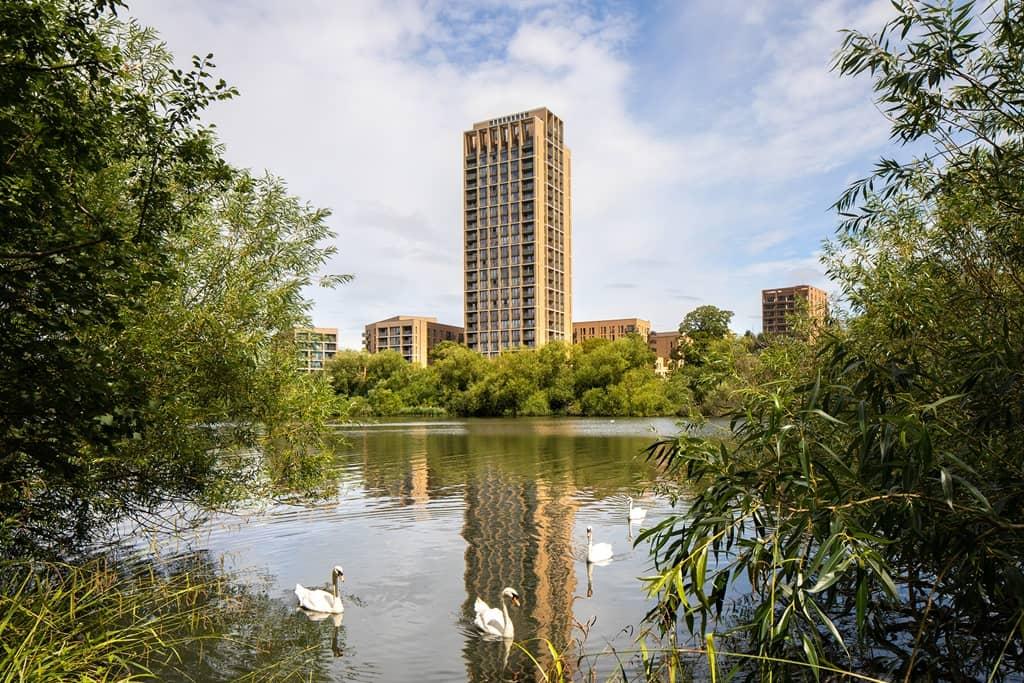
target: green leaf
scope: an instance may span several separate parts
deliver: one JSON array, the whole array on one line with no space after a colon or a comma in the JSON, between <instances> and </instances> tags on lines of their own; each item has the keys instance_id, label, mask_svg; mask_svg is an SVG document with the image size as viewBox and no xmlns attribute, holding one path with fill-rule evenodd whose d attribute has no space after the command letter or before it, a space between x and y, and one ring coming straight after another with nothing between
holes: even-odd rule
<instances>
[{"instance_id":1,"label":"green leaf","mask_svg":"<svg viewBox=\"0 0 1024 683\"><path fill-rule=\"evenodd\" d=\"M803 649L808 662L811 667L816 680L820 680L820 672L818 664L819 659L816 647L805 633L802 637Z\"/></svg>"},{"instance_id":2,"label":"green leaf","mask_svg":"<svg viewBox=\"0 0 1024 683\"><path fill-rule=\"evenodd\" d=\"M946 502L950 510L954 510L952 484L952 477L947 467L940 467L940 473L941 485Z\"/></svg>"}]
</instances>

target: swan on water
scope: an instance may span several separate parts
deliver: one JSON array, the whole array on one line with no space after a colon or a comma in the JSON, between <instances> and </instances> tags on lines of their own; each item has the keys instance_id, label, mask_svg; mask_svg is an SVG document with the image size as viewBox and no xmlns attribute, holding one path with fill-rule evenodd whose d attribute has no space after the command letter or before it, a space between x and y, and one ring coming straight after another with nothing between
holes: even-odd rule
<instances>
[{"instance_id":1,"label":"swan on water","mask_svg":"<svg viewBox=\"0 0 1024 683\"><path fill-rule=\"evenodd\" d=\"M633 502L634 502L632 497L628 497L629 507L628 520L637 522L642 521L645 517L647 512L646 509L638 507L634 507Z\"/></svg>"},{"instance_id":2,"label":"swan on water","mask_svg":"<svg viewBox=\"0 0 1024 683\"><path fill-rule=\"evenodd\" d=\"M514 638L514 625L507 612L506 598L511 600L517 606L521 605L520 596L512 587L506 587L501 594L501 609L491 608L477 596L474 607L475 613L474 625L489 635L499 636L506 639Z\"/></svg>"},{"instance_id":3,"label":"swan on water","mask_svg":"<svg viewBox=\"0 0 1024 683\"><path fill-rule=\"evenodd\" d=\"M338 594L338 580L344 581L344 573L341 567L336 565L331 569L331 581L333 588L333 593L320 589L307 589L300 584L296 584L294 592L301 608L314 612L335 614L343 612L344 606Z\"/></svg>"},{"instance_id":4,"label":"swan on water","mask_svg":"<svg viewBox=\"0 0 1024 683\"><path fill-rule=\"evenodd\" d=\"M592 527L588 526L587 529L588 544L587 555L587 563L594 563L603 562L611 559L613 554L611 543L600 543L594 544L592 541Z\"/></svg>"}]
</instances>

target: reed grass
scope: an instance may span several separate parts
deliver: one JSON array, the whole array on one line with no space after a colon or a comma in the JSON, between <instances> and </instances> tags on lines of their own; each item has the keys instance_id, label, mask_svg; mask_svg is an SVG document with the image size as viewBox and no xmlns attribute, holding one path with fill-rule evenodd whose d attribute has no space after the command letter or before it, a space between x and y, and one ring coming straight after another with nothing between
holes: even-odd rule
<instances>
[{"instance_id":1,"label":"reed grass","mask_svg":"<svg viewBox=\"0 0 1024 683\"><path fill-rule=\"evenodd\" d=\"M678 680L696 680L717 683L734 680L744 664L751 668L784 666L788 668L787 680L821 680L822 674L829 680L847 680L868 683L887 683L882 679L820 662L814 665L805 661L717 649L711 634L706 638L705 647L668 647L647 645L645 634L635 640L636 649L619 649L608 646L598 651L586 651L585 640L574 640L574 646L557 651L550 642L540 639L553 658L545 668L530 652L525 643L516 643L529 657L536 668L540 679L548 683L570 683L574 681L596 681L600 660L614 658L614 670L604 678L605 683L623 683L637 681L645 683L674 683ZM720 663L731 659L736 666L724 673ZM702 671L699 665L702 659L705 664Z\"/></svg>"},{"instance_id":2,"label":"reed grass","mask_svg":"<svg viewBox=\"0 0 1024 683\"><path fill-rule=\"evenodd\" d=\"M189 572L165 573L153 564L115 567L102 558L78 564L28 561L0 562L0 683L40 683L71 681L93 682L154 680L158 669L172 665L177 656L176 647L208 630L208 602L222 592L223 584L215 575L197 575Z\"/></svg>"}]
</instances>

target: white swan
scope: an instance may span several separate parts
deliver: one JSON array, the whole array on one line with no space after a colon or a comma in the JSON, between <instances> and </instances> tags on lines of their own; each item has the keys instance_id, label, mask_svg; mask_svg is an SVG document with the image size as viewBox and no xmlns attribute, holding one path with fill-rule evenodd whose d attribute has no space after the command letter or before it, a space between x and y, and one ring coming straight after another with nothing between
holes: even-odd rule
<instances>
[{"instance_id":1,"label":"white swan","mask_svg":"<svg viewBox=\"0 0 1024 683\"><path fill-rule=\"evenodd\" d=\"M506 639L514 639L514 626L509 616L505 601L507 597L517 606L521 605L519 594L512 587L506 587L501 594L501 610L490 607L477 596L474 607L475 613L474 625L489 635L499 636Z\"/></svg>"},{"instance_id":2,"label":"white swan","mask_svg":"<svg viewBox=\"0 0 1024 683\"><path fill-rule=\"evenodd\" d=\"M611 544L607 543L601 543L593 544L592 539L592 527L588 526L587 531L588 542L587 563L596 563L606 561L612 558L613 553Z\"/></svg>"},{"instance_id":3,"label":"white swan","mask_svg":"<svg viewBox=\"0 0 1024 683\"><path fill-rule=\"evenodd\" d=\"M338 594L338 580L344 581L344 574L341 566L333 566L331 573L331 580L333 588L333 593L320 589L307 589L300 584L296 584L294 592L301 608L315 612L334 614L343 612L344 606Z\"/></svg>"},{"instance_id":4,"label":"white swan","mask_svg":"<svg viewBox=\"0 0 1024 683\"><path fill-rule=\"evenodd\" d=\"M634 507L632 497L628 497L629 506L628 519L632 522L638 522L644 519L647 513L646 509L638 507Z\"/></svg>"}]
</instances>

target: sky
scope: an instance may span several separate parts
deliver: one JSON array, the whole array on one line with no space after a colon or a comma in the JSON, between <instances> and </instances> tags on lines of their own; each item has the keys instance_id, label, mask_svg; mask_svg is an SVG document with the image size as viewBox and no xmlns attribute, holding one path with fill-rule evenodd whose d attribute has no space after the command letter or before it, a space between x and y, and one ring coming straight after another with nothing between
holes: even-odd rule
<instances>
[{"instance_id":1,"label":"sky","mask_svg":"<svg viewBox=\"0 0 1024 683\"><path fill-rule=\"evenodd\" d=\"M836 292L817 256L838 225L831 205L850 182L869 173L875 160L891 151L888 123L873 104L869 79L841 78L829 69L844 27L876 32L893 11L887 0L686 0L629 2L520 0L516 1L209 0L130 0L127 14L156 29L183 68L194 54L214 53L215 74L238 88L240 97L213 105L204 118L215 125L230 163L285 178L291 192L315 206L329 208L338 252L323 272L352 274L355 279L332 290L310 288L313 324L338 328L341 348L360 348L364 325L395 315L429 315L449 324L462 325L462 133L475 122L543 106L562 118L573 161L573 320L632 317L648 319L656 331L675 329L687 312L706 303L734 311L733 329L760 331L760 290L805 283Z\"/></svg>"}]
</instances>

